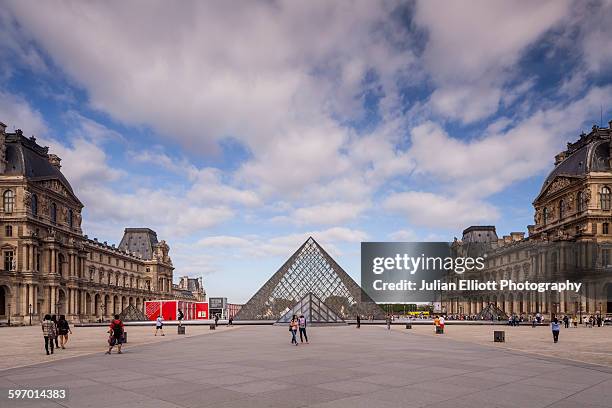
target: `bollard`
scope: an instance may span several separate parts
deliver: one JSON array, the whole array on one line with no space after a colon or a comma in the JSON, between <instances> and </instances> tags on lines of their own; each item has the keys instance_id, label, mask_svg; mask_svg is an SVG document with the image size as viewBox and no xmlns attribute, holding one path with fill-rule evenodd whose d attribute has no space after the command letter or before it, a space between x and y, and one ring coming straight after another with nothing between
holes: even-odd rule
<instances>
[{"instance_id":1,"label":"bollard","mask_svg":"<svg viewBox=\"0 0 612 408\"><path fill-rule=\"evenodd\" d=\"M216 325L214 324L210 324L209 329L212 330L216 330Z\"/></svg>"},{"instance_id":2,"label":"bollard","mask_svg":"<svg viewBox=\"0 0 612 408\"><path fill-rule=\"evenodd\" d=\"M123 343L127 343L128 341L128 335L127 331L124 331L123 336Z\"/></svg>"},{"instance_id":3,"label":"bollard","mask_svg":"<svg viewBox=\"0 0 612 408\"><path fill-rule=\"evenodd\" d=\"M406 329L410 329L412 328L412 324L411 323L407 323L405 326Z\"/></svg>"},{"instance_id":4,"label":"bollard","mask_svg":"<svg viewBox=\"0 0 612 408\"><path fill-rule=\"evenodd\" d=\"M494 342L505 342L505 331L494 331Z\"/></svg>"},{"instance_id":5,"label":"bollard","mask_svg":"<svg viewBox=\"0 0 612 408\"><path fill-rule=\"evenodd\" d=\"M179 326L178 327L178 335L185 335L185 326L181 326L183 325Z\"/></svg>"}]
</instances>

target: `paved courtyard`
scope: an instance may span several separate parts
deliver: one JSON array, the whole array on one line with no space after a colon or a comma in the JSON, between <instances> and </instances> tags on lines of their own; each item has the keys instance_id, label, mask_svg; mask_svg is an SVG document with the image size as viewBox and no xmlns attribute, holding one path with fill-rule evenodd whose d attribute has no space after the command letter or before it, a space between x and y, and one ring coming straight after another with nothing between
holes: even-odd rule
<instances>
[{"instance_id":1,"label":"paved courtyard","mask_svg":"<svg viewBox=\"0 0 612 408\"><path fill-rule=\"evenodd\" d=\"M263 326L219 331L211 334L147 344L127 346L123 355L105 355L98 353L31 366L0 371L0 390L12 388L69 387L69 398L59 403L23 401L8 403L6 399L0 402L2 407L172 407L348 407L352 408L423 407L612 407L612 368L512 351L404 330L387 330L383 327L310 327L311 344L294 347L289 344L290 337L287 328Z\"/></svg>"}]
</instances>

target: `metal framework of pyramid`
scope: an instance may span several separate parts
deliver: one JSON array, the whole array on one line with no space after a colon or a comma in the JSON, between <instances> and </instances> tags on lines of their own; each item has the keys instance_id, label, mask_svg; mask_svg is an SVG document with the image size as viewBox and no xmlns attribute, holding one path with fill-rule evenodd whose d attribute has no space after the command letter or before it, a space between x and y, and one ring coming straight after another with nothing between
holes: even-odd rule
<instances>
[{"instance_id":1,"label":"metal framework of pyramid","mask_svg":"<svg viewBox=\"0 0 612 408\"><path fill-rule=\"evenodd\" d=\"M315 295L311 293L308 293L278 320L276 323L289 323L294 315L298 317L303 315L308 323L336 323L341 324L346 322L340 317Z\"/></svg>"},{"instance_id":2,"label":"metal framework of pyramid","mask_svg":"<svg viewBox=\"0 0 612 408\"><path fill-rule=\"evenodd\" d=\"M357 315L367 318L381 319L385 316L384 311L365 294L360 287L313 238L311 236L256 293L240 310L234 320L272 320L276 321L284 316L309 294L320 300L324 306L342 319L355 319Z\"/></svg>"},{"instance_id":3,"label":"metal framework of pyramid","mask_svg":"<svg viewBox=\"0 0 612 408\"><path fill-rule=\"evenodd\" d=\"M129 305L121 312L120 317L121 321L144 321L148 320L142 311L138 310L134 305Z\"/></svg>"},{"instance_id":4,"label":"metal framework of pyramid","mask_svg":"<svg viewBox=\"0 0 612 408\"><path fill-rule=\"evenodd\" d=\"M508 316L505 312L495 305L493 304L489 304L478 313L477 318L481 320L507 320Z\"/></svg>"}]
</instances>

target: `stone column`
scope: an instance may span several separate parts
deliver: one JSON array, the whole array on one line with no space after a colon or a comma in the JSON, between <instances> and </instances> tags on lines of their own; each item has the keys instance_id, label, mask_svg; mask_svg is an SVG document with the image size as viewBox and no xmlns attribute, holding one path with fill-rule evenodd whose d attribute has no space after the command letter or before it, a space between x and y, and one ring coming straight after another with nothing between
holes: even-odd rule
<instances>
[{"instance_id":1,"label":"stone column","mask_svg":"<svg viewBox=\"0 0 612 408\"><path fill-rule=\"evenodd\" d=\"M566 312L566 300L567 296L566 292L561 292L559 295L559 302L560 304L559 311L561 314L565 314Z\"/></svg>"},{"instance_id":2,"label":"stone column","mask_svg":"<svg viewBox=\"0 0 612 408\"><path fill-rule=\"evenodd\" d=\"M55 274L56 272L56 251L55 249L51 249L50 252L50 270L52 274Z\"/></svg>"},{"instance_id":3,"label":"stone column","mask_svg":"<svg viewBox=\"0 0 612 408\"><path fill-rule=\"evenodd\" d=\"M70 288L67 288L67 297L66 302L67 304L66 311L69 315L73 314L73 308L74 304L73 299L74 289Z\"/></svg>"},{"instance_id":4,"label":"stone column","mask_svg":"<svg viewBox=\"0 0 612 408\"><path fill-rule=\"evenodd\" d=\"M56 310L56 294L54 285L49 287L50 293L50 312L51 314L55 314Z\"/></svg>"}]
</instances>

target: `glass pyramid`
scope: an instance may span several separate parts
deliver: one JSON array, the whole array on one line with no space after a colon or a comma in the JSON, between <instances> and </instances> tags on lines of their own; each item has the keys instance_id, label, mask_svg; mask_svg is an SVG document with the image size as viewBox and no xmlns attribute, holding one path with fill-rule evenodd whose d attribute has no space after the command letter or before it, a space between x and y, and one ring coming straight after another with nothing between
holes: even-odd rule
<instances>
[{"instance_id":1,"label":"glass pyramid","mask_svg":"<svg viewBox=\"0 0 612 408\"><path fill-rule=\"evenodd\" d=\"M371 317L375 319L385 318L383 310L370 299L354 281L313 238L311 236L256 293L241 309L234 320L272 320L276 321L282 317L307 295L311 294L341 319L355 319L358 313L362 318Z\"/></svg>"},{"instance_id":2,"label":"glass pyramid","mask_svg":"<svg viewBox=\"0 0 612 408\"><path fill-rule=\"evenodd\" d=\"M303 315L308 323L344 323L344 320L338 316L335 312L328 307L317 297L313 293L309 293L299 301L276 322L279 323L289 323L294 315L298 317Z\"/></svg>"}]
</instances>

